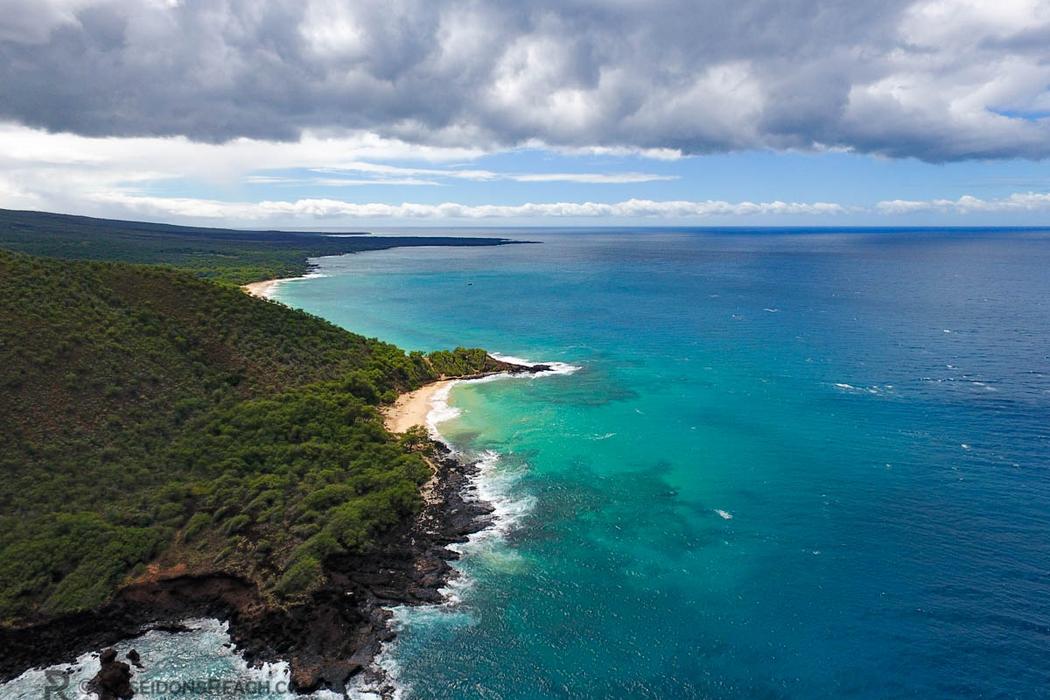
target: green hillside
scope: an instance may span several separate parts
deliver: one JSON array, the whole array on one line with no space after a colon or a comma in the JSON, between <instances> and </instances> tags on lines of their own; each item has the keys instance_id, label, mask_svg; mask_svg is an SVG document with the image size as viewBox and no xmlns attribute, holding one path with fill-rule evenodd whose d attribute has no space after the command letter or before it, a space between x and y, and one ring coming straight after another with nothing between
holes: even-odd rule
<instances>
[{"instance_id":1,"label":"green hillside","mask_svg":"<svg viewBox=\"0 0 1050 700\"><path fill-rule=\"evenodd\" d=\"M67 259L110 261L167 265L186 270L200 277L238 284L267 279L300 276L308 271L308 258L406 246L477 246L506 244L505 239L428 236L373 236L366 233L333 235L315 232L255 231L178 226L166 224L122 221L41 212L0 210L0 248L37 255Z\"/></svg>"},{"instance_id":2,"label":"green hillside","mask_svg":"<svg viewBox=\"0 0 1050 700\"><path fill-rule=\"evenodd\" d=\"M320 583L324 558L338 552L366 550L374 536L418 509L418 487L430 474L418 451L384 431L376 405L439 374L455 375L491 369L492 361L480 349L426 357L349 333L310 315L169 269L125 264L53 260L0 250L0 501L0 620L30 619L92 607L106 599L124 581L143 573L147 563L193 571L231 571L253 579L274 599L295 598Z\"/></svg>"}]
</instances>

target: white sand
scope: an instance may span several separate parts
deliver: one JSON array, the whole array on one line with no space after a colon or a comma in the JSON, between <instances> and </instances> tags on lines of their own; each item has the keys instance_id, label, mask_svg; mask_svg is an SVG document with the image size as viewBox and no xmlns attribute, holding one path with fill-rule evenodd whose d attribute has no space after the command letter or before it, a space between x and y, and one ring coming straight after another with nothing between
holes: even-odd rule
<instances>
[{"instance_id":1,"label":"white sand","mask_svg":"<svg viewBox=\"0 0 1050 700\"><path fill-rule=\"evenodd\" d=\"M435 393L454 380L441 380L426 385L414 391L403 394L397 399L393 405L384 410L385 425L388 430L394 433L402 433L415 426L425 426L427 417L432 407L432 401Z\"/></svg>"},{"instance_id":2,"label":"white sand","mask_svg":"<svg viewBox=\"0 0 1050 700\"><path fill-rule=\"evenodd\" d=\"M293 279L299 278L282 278L249 283L241 286L242 290L251 295L267 299L271 297L280 283Z\"/></svg>"}]
</instances>

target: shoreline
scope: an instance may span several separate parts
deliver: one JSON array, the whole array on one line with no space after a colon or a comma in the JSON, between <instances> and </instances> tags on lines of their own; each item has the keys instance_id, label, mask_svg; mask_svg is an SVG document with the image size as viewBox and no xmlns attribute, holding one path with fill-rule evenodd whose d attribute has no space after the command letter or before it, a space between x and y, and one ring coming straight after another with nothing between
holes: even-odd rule
<instances>
[{"instance_id":1,"label":"shoreline","mask_svg":"<svg viewBox=\"0 0 1050 700\"><path fill-rule=\"evenodd\" d=\"M278 278L247 283L240 287L244 292L252 296L264 299L271 299L277 288L281 284L288 281L299 279L303 279L305 277L292 277L288 278Z\"/></svg>"},{"instance_id":2,"label":"shoreline","mask_svg":"<svg viewBox=\"0 0 1050 700\"><path fill-rule=\"evenodd\" d=\"M470 375L454 377L441 377L408 392L401 393L393 404L380 409L386 429L391 433L400 434L418 425L427 428L430 438L445 443L431 427L428 419L435 395L459 382L467 382L502 376L537 375L549 373L561 373L565 369L560 369L561 363L528 363L517 358L502 358L488 355L500 368L491 371Z\"/></svg>"},{"instance_id":3,"label":"shoreline","mask_svg":"<svg viewBox=\"0 0 1050 700\"><path fill-rule=\"evenodd\" d=\"M382 410L385 425L388 431L398 434L403 433L416 426L421 426L429 429L428 420L429 414L433 408L432 403L435 395L443 389L456 383L460 379L439 379L414 390L400 395L393 404Z\"/></svg>"}]
</instances>

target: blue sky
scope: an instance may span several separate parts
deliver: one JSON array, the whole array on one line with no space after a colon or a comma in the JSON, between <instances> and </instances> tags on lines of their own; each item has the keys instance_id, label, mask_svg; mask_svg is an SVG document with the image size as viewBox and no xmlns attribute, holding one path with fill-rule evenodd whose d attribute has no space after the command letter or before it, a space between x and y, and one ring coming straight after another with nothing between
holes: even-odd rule
<instances>
[{"instance_id":1,"label":"blue sky","mask_svg":"<svg viewBox=\"0 0 1050 700\"><path fill-rule=\"evenodd\" d=\"M730 201L827 201L862 208L878 201L895 199L926 200L970 195L986 198L1002 198L1018 191L1050 191L1050 168L1046 163L1020 160L973 161L933 164L913 159L891 159L851 153L746 152L686 157L668 162L632 156L567 156L541 150L522 150L479 158L470 162L440 166L447 169L483 169L505 174L648 174L669 179L652 181L603 184L564 182L519 182L508 180L480 182L435 176L425 178L436 185L357 185L352 188L369 199L393 204L408 201L436 204L452 199L467 204L507 203L512 204L540 201L583 201L614 202L629 198L683 200L710 199ZM241 182L227 193L230 198L277 199L312 197L346 198L348 187L320 185L310 181L320 174L301 169L272 172L302 182L279 184ZM206 183L186 183L184 191L187 196L210 196L215 190ZM395 167L433 168L432 163L398 162ZM170 185L160 186L158 192L176 193L181 187ZM351 172L341 177L356 179ZM339 176L328 174L328 179L337 180Z\"/></svg>"},{"instance_id":2,"label":"blue sky","mask_svg":"<svg viewBox=\"0 0 1050 700\"><path fill-rule=\"evenodd\" d=\"M633 155L569 155L542 149L519 149L456 162L436 164L422 160L371 161L367 164L428 173L407 175L364 173L352 170L292 168L262 170L233 182L181 179L160 181L143 188L142 192L160 197L215 198L231 201L296 200L314 198L375 202L396 205L406 202L434 205L452 201L466 205L506 204L519 205L531 202L591 202L614 203L628 199L745 202L832 202L848 210L836 215L820 214L713 216L688 221L713 224L862 225L1040 225L1050 222L1050 216L1040 210L967 212L937 210L888 214L873 209L880 202L902 199L911 201L956 200L967 195L986 201L1002 200L1018 192L1050 192L1050 169L1045 162L1015 159L930 163L913 158L899 159L843 152L818 153L755 151L656 159ZM509 178L567 175L583 176L601 174L611 182L522 181ZM438 174L482 170L492 174L492 179L472 179ZM512 217L499 220L524 225L553 222L538 218ZM628 217L604 217L601 222L619 224L642 223ZM666 223L684 223L669 218Z\"/></svg>"},{"instance_id":3,"label":"blue sky","mask_svg":"<svg viewBox=\"0 0 1050 700\"><path fill-rule=\"evenodd\" d=\"M753 0L746 4L712 0L535 0L519 3L440 0L271 0L0 0L0 206L208 225L331 228L389 225L1040 225L1050 220L1050 5L1043 0Z\"/></svg>"}]
</instances>

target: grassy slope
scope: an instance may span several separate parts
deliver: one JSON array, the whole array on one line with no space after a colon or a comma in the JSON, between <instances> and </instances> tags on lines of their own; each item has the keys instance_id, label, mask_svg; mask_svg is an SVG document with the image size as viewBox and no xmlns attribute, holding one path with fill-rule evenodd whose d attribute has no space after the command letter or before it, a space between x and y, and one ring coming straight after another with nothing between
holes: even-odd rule
<instances>
[{"instance_id":1,"label":"grassy slope","mask_svg":"<svg viewBox=\"0 0 1050 700\"><path fill-rule=\"evenodd\" d=\"M168 269L124 264L49 260L0 250L0 447L0 619L12 622L97 606L149 562L186 566L190 571L226 570L250 577L276 599L300 596L321 581L323 558L337 552L365 550L374 534L416 511L419 485L429 474L415 447L385 432L375 405L438 375L484 371L488 361L483 351L461 351L428 358L346 332L318 318Z\"/></svg>"},{"instance_id":2,"label":"grassy slope","mask_svg":"<svg viewBox=\"0 0 1050 700\"><path fill-rule=\"evenodd\" d=\"M0 248L50 257L169 265L192 272L199 277L238 284L260 280L303 275L308 269L307 258L403 246L496 245L506 241L495 238L481 238L388 236L377 237L364 234L338 237L312 232L246 231L176 226L163 224L107 220L38 212L0 210Z\"/></svg>"}]
</instances>

